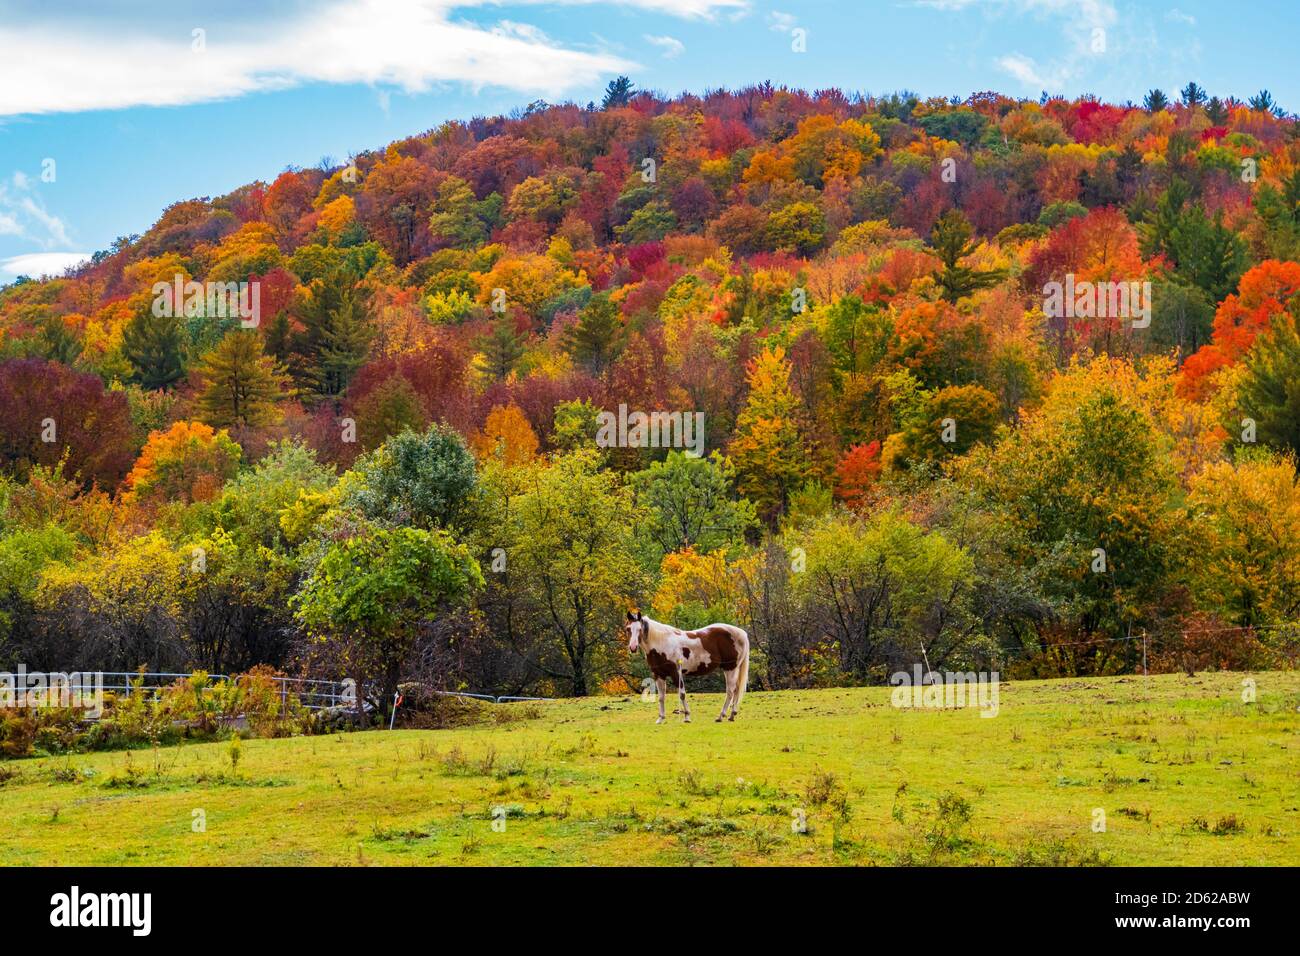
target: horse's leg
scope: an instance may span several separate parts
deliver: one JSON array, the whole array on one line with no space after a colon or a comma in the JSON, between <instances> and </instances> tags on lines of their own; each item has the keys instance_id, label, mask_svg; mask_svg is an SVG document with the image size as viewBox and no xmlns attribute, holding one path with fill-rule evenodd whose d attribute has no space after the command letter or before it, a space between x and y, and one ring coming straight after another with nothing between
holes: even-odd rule
<instances>
[{"instance_id":1,"label":"horse's leg","mask_svg":"<svg viewBox=\"0 0 1300 956\"><path fill-rule=\"evenodd\" d=\"M664 678L656 678L657 693L658 701L658 717L655 723L662 724L665 720L666 681Z\"/></svg>"},{"instance_id":2,"label":"horse's leg","mask_svg":"<svg viewBox=\"0 0 1300 956\"><path fill-rule=\"evenodd\" d=\"M680 704L684 715L683 722L690 722L690 715L689 706L687 700L684 677L679 670L678 677L678 688Z\"/></svg>"},{"instance_id":3,"label":"horse's leg","mask_svg":"<svg viewBox=\"0 0 1300 956\"><path fill-rule=\"evenodd\" d=\"M715 722L721 722L727 714L728 707L731 705L734 699L735 687L736 682L735 677L736 672L733 670L724 672L726 687L722 709Z\"/></svg>"}]
</instances>

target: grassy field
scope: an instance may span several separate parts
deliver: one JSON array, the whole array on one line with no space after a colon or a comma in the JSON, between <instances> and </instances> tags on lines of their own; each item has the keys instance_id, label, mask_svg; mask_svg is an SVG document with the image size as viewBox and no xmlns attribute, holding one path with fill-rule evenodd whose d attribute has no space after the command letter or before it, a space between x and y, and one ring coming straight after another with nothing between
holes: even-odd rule
<instances>
[{"instance_id":1,"label":"grassy field","mask_svg":"<svg viewBox=\"0 0 1300 956\"><path fill-rule=\"evenodd\" d=\"M892 708L887 688L749 694L736 724L714 724L718 695L694 696L695 723L654 725L655 707L637 697L558 702L513 712L511 722L452 730L376 732L241 742L234 768L229 742L0 763L0 824L7 864L499 865L504 864L1300 864L1300 673L1259 673L1089 679L1003 684L998 717L982 718L974 710L909 711ZM1242 682L1248 675L1258 683L1257 701L1242 703ZM1093 830L1098 811L1105 813L1104 833Z\"/></svg>"}]
</instances>

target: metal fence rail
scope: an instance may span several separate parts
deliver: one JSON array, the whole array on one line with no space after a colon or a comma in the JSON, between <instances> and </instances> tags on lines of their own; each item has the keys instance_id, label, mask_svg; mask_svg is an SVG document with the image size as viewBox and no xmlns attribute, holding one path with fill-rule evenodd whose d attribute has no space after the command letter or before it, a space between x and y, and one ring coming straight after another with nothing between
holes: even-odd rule
<instances>
[{"instance_id":1,"label":"metal fence rail","mask_svg":"<svg viewBox=\"0 0 1300 956\"><path fill-rule=\"evenodd\" d=\"M71 692L82 692L99 690L120 694L144 693L156 697L161 691L174 686L179 681L191 679L191 673L167 672L81 672L75 674L80 680L65 684ZM348 682L286 677L272 677L273 681L279 685L281 697L286 700L290 693L297 698L304 708L313 710L355 704L355 697ZM209 673L207 677L211 683L229 682L234 679L230 675ZM92 674L102 678L102 682L85 682Z\"/></svg>"},{"instance_id":2,"label":"metal fence rail","mask_svg":"<svg viewBox=\"0 0 1300 956\"><path fill-rule=\"evenodd\" d=\"M170 672L93 672L48 672L52 677L55 673L78 679L61 683L70 692L82 693L100 690L121 695L141 693L156 697L160 692L192 677L192 673ZM293 694L305 709L317 710L356 705L356 695L353 682L289 677L272 677L279 686L282 700ZM496 703L549 701L553 698L489 694L461 691L430 690L433 695L462 697ZM211 683L230 682L238 676L210 673L206 675ZM92 675L99 679L88 682Z\"/></svg>"}]
</instances>

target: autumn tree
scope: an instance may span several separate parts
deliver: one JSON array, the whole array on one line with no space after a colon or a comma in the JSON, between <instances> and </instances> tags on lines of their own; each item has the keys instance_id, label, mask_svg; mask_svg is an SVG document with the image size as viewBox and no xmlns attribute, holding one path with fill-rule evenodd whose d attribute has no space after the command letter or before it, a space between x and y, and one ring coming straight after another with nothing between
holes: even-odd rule
<instances>
[{"instance_id":1,"label":"autumn tree","mask_svg":"<svg viewBox=\"0 0 1300 956\"><path fill-rule=\"evenodd\" d=\"M881 445L878 440L873 442L854 445L845 452L837 464L834 477L834 496L854 511L863 504L872 485L878 480L881 470Z\"/></svg>"},{"instance_id":2,"label":"autumn tree","mask_svg":"<svg viewBox=\"0 0 1300 956\"><path fill-rule=\"evenodd\" d=\"M1199 559L1193 566L1204 606L1224 613L1235 625L1256 626L1293 622L1300 609L1300 490L1293 453L1285 455L1259 450L1245 450L1232 462L1213 462L1191 481L1190 498L1195 514Z\"/></svg>"},{"instance_id":3,"label":"autumn tree","mask_svg":"<svg viewBox=\"0 0 1300 956\"><path fill-rule=\"evenodd\" d=\"M99 377L38 359L0 361L0 463L6 472L24 479L35 466L55 467L62 461L63 473L88 487L93 484L112 490L130 469L135 446L130 408L125 391L107 391Z\"/></svg>"},{"instance_id":4,"label":"autumn tree","mask_svg":"<svg viewBox=\"0 0 1300 956\"><path fill-rule=\"evenodd\" d=\"M126 480L127 495L132 501L187 502L211 499L236 471L242 451L225 430L216 431L203 422L181 420L175 423L166 432L152 432Z\"/></svg>"},{"instance_id":5,"label":"autumn tree","mask_svg":"<svg viewBox=\"0 0 1300 956\"><path fill-rule=\"evenodd\" d=\"M801 485L806 475L807 452L798 427L799 401L790 386L790 368L783 348L778 347L765 350L750 363L747 377L749 393L746 403L737 420L735 435L727 451L736 469L738 491L755 503L761 516L770 522L784 510L790 492Z\"/></svg>"},{"instance_id":6,"label":"autumn tree","mask_svg":"<svg viewBox=\"0 0 1300 956\"><path fill-rule=\"evenodd\" d=\"M539 440L527 419L517 405L495 405L487 416L482 430L473 435L470 442L473 449L480 458L495 458L512 467L524 464L536 457L539 447Z\"/></svg>"}]
</instances>

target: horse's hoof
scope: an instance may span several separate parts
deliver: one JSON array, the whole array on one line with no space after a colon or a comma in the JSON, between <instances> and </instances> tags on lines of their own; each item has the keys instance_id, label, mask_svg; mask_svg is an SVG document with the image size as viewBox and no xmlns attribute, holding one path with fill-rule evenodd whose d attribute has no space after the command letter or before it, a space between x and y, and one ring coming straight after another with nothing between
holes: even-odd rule
<instances>
[{"instance_id":1,"label":"horse's hoof","mask_svg":"<svg viewBox=\"0 0 1300 956\"><path fill-rule=\"evenodd\" d=\"M735 718L735 714L734 713L730 715L729 720L729 721L734 722Z\"/></svg>"},{"instance_id":2,"label":"horse's hoof","mask_svg":"<svg viewBox=\"0 0 1300 956\"><path fill-rule=\"evenodd\" d=\"M661 717L656 719L655 723L658 725L665 723L664 718Z\"/></svg>"},{"instance_id":3,"label":"horse's hoof","mask_svg":"<svg viewBox=\"0 0 1300 956\"><path fill-rule=\"evenodd\" d=\"M722 722L723 719L722 716L719 716L715 718L715 722Z\"/></svg>"},{"instance_id":4,"label":"horse's hoof","mask_svg":"<svg viewBox=\"0 0 1300 956\"><path fill-rule=\"evenodd\" d=\"M691 720L689 716L683 718L683 723L687 723L691 722Z\"/></svg>"}]
</instances>

